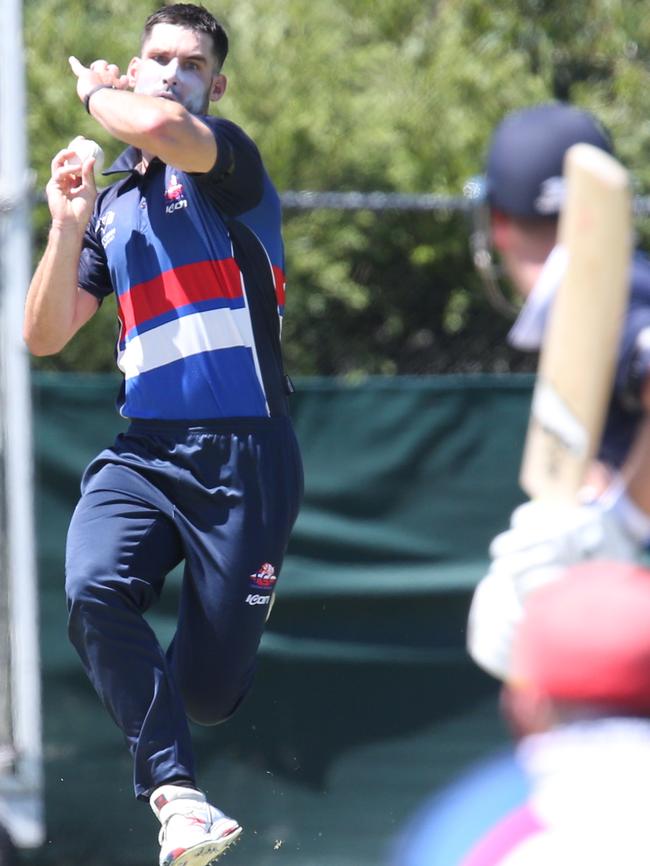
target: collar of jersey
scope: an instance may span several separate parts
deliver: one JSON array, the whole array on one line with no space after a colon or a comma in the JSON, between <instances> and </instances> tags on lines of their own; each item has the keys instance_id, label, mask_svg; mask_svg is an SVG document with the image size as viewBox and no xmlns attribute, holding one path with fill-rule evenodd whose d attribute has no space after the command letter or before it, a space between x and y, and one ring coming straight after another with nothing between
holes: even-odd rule
<instances>
[{"instance_id":1,"label":"collar of jersey","mask_svg":"<svg viewBox=\"0 0 650 866\"><path fill-rule=\"evenodd\" d=\"M110 167L102 171L103 176L119 173L130 172L135 171L142 158L141 151L133 146L129 146L123 151L120 154ZM155 156L151 162L158 161Z\"/></svg>"}]
</instances>

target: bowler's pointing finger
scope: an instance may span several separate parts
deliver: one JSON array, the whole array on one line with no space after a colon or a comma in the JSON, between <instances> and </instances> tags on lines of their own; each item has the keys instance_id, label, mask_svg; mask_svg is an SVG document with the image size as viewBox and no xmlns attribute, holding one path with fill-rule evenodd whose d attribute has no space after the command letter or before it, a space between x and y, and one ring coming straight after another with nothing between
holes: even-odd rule
<instances>
[{"instance_id":1,"label":"bowler's pointing finger","mask_svg":"<svg viewBox=\"0 0 650 866\"><path fill-rule=\"evenodd\" d=\"M78 77L84 72L88 70L75 56L69 56L69 62L70 66L74 74Z\"/></svg>"}]
</instances>

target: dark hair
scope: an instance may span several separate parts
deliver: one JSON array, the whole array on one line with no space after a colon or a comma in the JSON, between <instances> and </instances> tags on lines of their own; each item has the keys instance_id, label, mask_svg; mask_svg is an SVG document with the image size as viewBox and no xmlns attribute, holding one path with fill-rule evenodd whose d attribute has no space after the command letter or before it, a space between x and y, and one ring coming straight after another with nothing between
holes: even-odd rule
<instances>
[{"instance_id":1,"label":"dark hair","mask_svg":"<svg viewBox=\"0 0 650 866\"><path fill-rule=\"evenodd\" d=\"M228 37L226 31L216 18L203 6L187 3L177 3L163 6L149 16L145 22L142 34L141 42L142 46L150 36L155 25L163 23L179 26L191 30L207 34L212 40L214 54L220 69L228 54Z\"/></svg>"}]
</instances>

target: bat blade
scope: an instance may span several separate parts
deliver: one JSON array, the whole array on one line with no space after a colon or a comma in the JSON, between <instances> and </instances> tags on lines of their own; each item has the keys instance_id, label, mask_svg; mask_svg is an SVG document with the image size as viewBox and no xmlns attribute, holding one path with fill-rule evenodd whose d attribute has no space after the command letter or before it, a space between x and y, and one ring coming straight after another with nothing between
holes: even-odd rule
<instances>
[{"instance_id":1,"label":"bat blade","mask_svg":"<svg viewBox=\"0 0 650 866\"><path fill-rule=\"evenodd\" d=\"M632 247L632 217L631 196L627 171L611 156L589 144L577 144L567 151L564 166L566 197L559 224L559 240L567 253L567 268L551 309L540 356L520 474L520 484L529 497L574 501L600 443L615 372L619 344L629 291L629 270Z\"/></svg>"}]
</instances>

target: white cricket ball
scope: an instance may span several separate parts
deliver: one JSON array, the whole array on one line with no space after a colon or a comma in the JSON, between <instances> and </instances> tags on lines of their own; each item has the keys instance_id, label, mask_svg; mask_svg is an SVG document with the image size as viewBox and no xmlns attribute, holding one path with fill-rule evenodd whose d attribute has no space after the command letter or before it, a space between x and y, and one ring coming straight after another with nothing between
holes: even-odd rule
<instances>
[{"instance_id":1,"label":"white cricket ball","mask_svg":"<svg viewBox=\"0 0 650 866\"><path fill-rule=\"evenodd\" d=\"M77 136L69 143L68 148L75 152L76 158L69 159L67 164L80 166L84 161L90 157L95 157L94 172L97 174L101 173L104 163L104 154L103 150L99 144L93 140L81 136Z\"/></svg>"}]
</instances>

